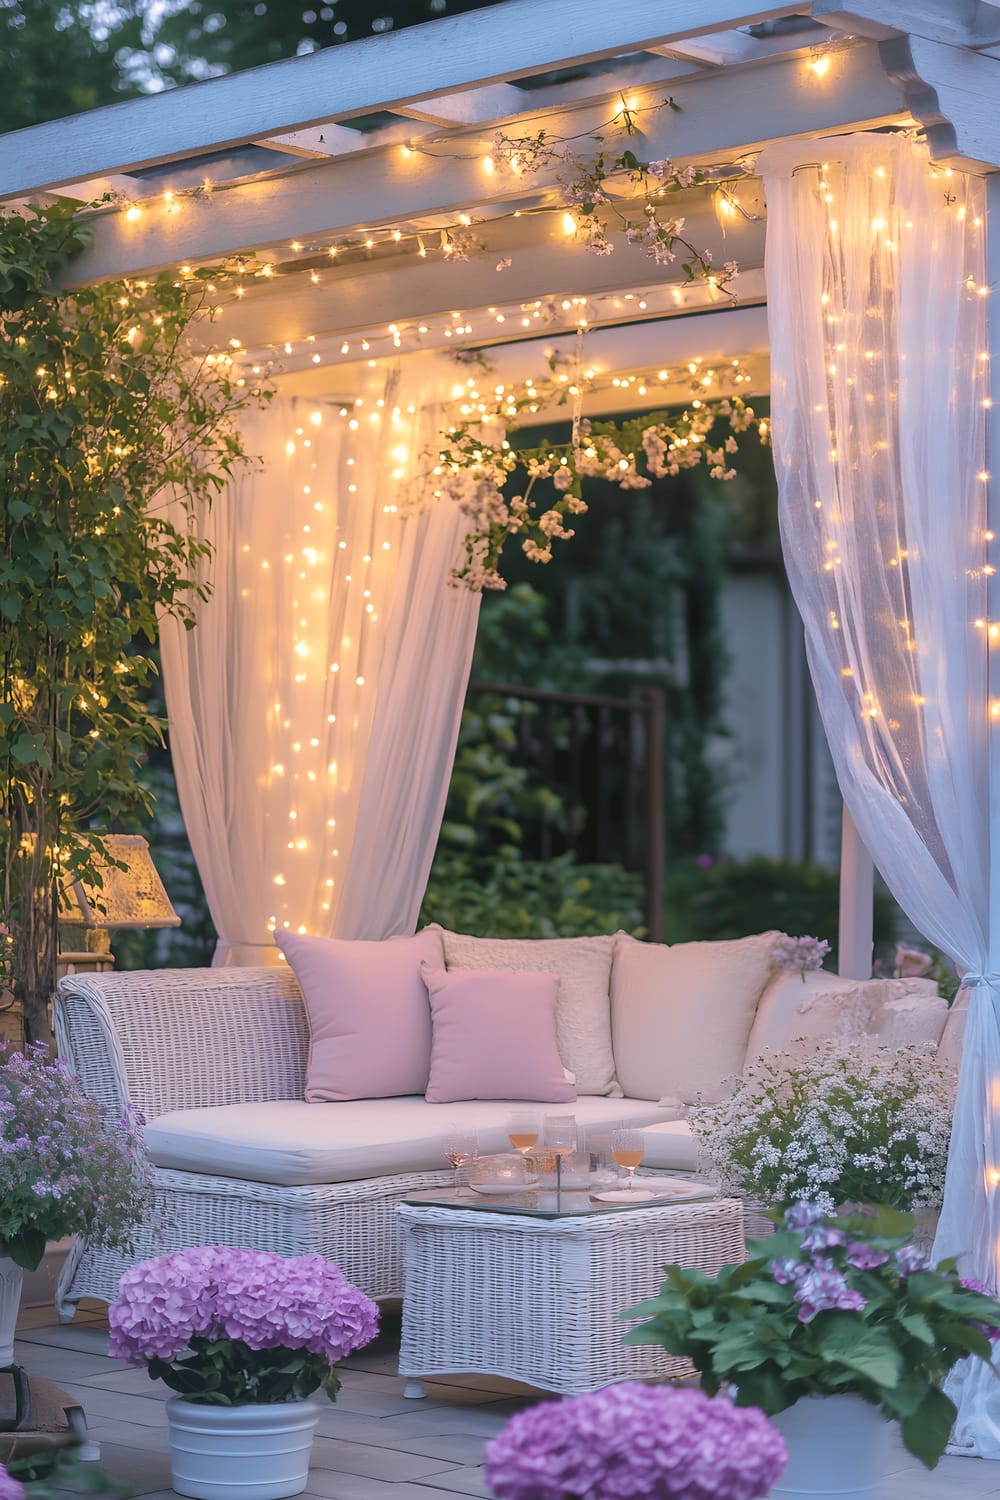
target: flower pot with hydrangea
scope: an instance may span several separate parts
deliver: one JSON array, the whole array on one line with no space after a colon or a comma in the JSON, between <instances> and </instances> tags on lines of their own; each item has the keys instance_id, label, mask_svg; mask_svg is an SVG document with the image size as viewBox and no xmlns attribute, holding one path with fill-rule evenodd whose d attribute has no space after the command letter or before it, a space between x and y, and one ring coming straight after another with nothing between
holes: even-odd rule
<instances>
[{"instance_id":1,"label":"flower pot with hydrangea","mask_svg":"<svg viewBox=\"0 0 1000 1500\"><path fill-rule=\"evenodd\" d=\"M803 1500L818 1493L861 1500L876 1496L886 1423L898 1422L905 1447L932 1469L945 1449L956 1413L942 1386L947 1373L968 1355L990 1362L1000 1330L1000 1302L960 1276L954 1259L932 1266L926 1253L911 1243L912 1218L886 1206L828 1214L817 1204L798 1203L783 1214L776 1234L749 1244L750 1258L709 1278L699 1271L670 1265L661 1294L625 1314L648 1320L626 1334L627 1342L656 1344L692 1361L709 1396L730 1388L738 1405L762 1408L777 1424L788 1442L789 1468L773 1490L774 1500Z\"/></svg>"},{"instance_id":2,"label":"flower pot with hydrangea","mask_svg":"<svg viewBox=\"0 0 1000 1500\"><path fill-rule=\"evenodd\" d=\"M378 1307L332 1263L317 1255L291 1257L211 1245L173 1252L133 1267L122 1276L118 1298L109 1311L110 1354L147 1370L178 1393L167 1401L173 1487L177 1493L199 1500L230 1500L235 1493L250 1500L276 1500L301 1493L307 1483L311 1448L321 1408L310 1398L320 1390L333 1400L340 1383L335 1367L345 1356L369 1343L378 1329Z\"/></svg>"},{"instance_id":3,"label":"flower pot with hydrangea","mask_svg":"<svg viewBox=\"0 0 1000 1500\"><path fill-rule=\"evenodd\" d=\"M24 1270L34 1270L41 1262L47 1243L72 1234L86 1235L92 1242L111 1248L130 1249L133 1229L142 1219L148 1200L148 1167L141 1139L141 1117L114 1114L85 1094L62 1060L51 1061L46 1047L39 1045L22 1052L0 1045L0 1369L13 1364L13 1340Z\"/></svg>"}]
</instances>

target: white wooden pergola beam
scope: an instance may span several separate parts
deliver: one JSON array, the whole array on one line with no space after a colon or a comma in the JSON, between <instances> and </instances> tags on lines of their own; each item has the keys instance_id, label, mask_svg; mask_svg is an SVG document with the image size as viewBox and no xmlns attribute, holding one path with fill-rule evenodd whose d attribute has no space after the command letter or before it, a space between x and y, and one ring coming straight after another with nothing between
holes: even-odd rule
<instances>
[{"instance_id":1,"label":"white wooden pergola beam","mask_svg":"<svg viewBox=\"0 0 1000 1500\"><path fill-rule=\"evenodd\" d=\"M0 199L296 131L329 120L345 120L375 110L390 110L449 93L611 57L684 38L796 13L794 0L771 4L742 0L703 0L695 8L686 0L576 0L508 0L499 6L369 38L140 99L125 101L64 120L52 121L9 134L0 153Z\"/></svg>"},{"instance_id":2,"label":"white wooden pergola beam","mask_svg":"<svg viewBox=\"0 0 1000 1500\"><path fill-rule=\"evenodd\" d=\"M814 0L808 9L814 19L839 30L874 40L884 40L906 33L957 46L970 45L973 41L977 10L976 0Z\"/></svg>"},{"instance_id":3,"label":"white wooden pergola beam","mask_svg":"<svg viewBox=\"0 0 1000 1500\"><path fill-rule=\"evenodd\" d=\"M908 107L926 130L933 160L969 171L995 171L1000 161L1000 60L965 48L950 46L912 34L879 43L879 51L883 66L904 95Z\"/></svg>"},{"instance_id":4,"label":"white wooden pergola beam","mask_svg":"<svg viewBox=\"0 0 1000 1500\"><path fill-rule=\"evenodd\" d=\"M327 242L367 226L404 224L415 218L435 216L447 224L459 213L515 199L527 189L522 178L487 174L482 165L482 143L453 141L448 148L470 159L388 150L377 159L350 157L216 191L207 198L185 197L178 213L157 199L135 223L116 213L95 219L93 245L67 269L68 284L156 270L299 241ZM899 90L886 78L873 45L837 51L830 72L819 82L803 60L779 58L757 68L712 73L678 83L673 93L681 112L659 111L637 146L648 155L705 161L731 160L776 137L816 135L908 119ZM575 111L524 118L525 131L547 128L564 136L603 129L607 112L586 105ZM526 186L528 191L546 186L551 177L541 173Z\"/></svg>"},{"instance_id":5,"label":"white wooden pergola beam","mask_svg":"<svg viewBox=\"0 0 1000 1500\"><path fill-rule=\"evenodd\" d=\"M421 141L470 123L491 129L521 119L528 111L532 117L548 110L563 111L576 104L595 104L618 99L622 91L653 90L672 86L676 80L702 71L698 64L655 56L630 60L627 68L604 71L528 92L506 85L493 85L427 100L412 106L396 106L394 111L401 119L376 131L364 132L329 122L296 132L257 141L257 145L314 159L379 150L388 145Z\"/></svg>"},{"instance_id":6,"label":"white wooden pergola beam","mask_svg":"<svg viewBox=\"0 0 1000 1500\"><path fill-rule=\"evenodd\" d=\"M353 339L366 335L387 335L389 325L414 326L460 313L462 324L474 314L475 339L524 337L517 314L523 304L575 296L600 297L634 294L632 302L604 312L607 319L644 315L636 304L646 287L660 288L659 300L653 299L652 311L696 305L701 286L689 288L668 271L659 274L640 246L621 245L612 257L596 257L557 234L512 249L512 266L497 274L493 255L464 263L401 257L380 262L380 269L334 272L315 285L301 274L255 283L243 299L228 302L217 322L203 325L195 334L203 348L216 347L235 335L252 351L320 338ZM712 250L717 263L734 257L745 273L763 266L764 222L735 224L724 233L713 215L700 213L688 220L697 244ZM756 295L744 279L739 295Z\"/></svg>"},{"instance_id":7,"label":"white wooden pergola beam","mask_svg":"<svg viewBox=\"0 0 1000 1500\"><path fill-rule=\"evenodd\" d=\"M614 413L646 409L690 399L691 378L686 367L690 361L700 358L705 371L738 359L751 380L738 388L742 395L765 395L769 389L769 365L766 311L762 306L733 308L725 307L688 316L588 330L581 351L585 369L594 369L602 388L587 398L587 410ZM511 384L543 376L550 352L573 359L578 351L575 335L546 332L543 336L523 337L507 343L479 348L493 380ZM282 392L311 398L348 399L357 388L366 366L355 359L344 359L321 366L294 366L272 372ZM606 386L608 376L649 371L654 377L643 396L635 384L626 389ZM424 357L426 349L393 355L403 367ZM469 368L458 361L454 366L456 387L465 381ZM565 407L539 412L565 421ZM664 367L669 378L662 384L655 376Z\"/></svg>"}]
</instances>

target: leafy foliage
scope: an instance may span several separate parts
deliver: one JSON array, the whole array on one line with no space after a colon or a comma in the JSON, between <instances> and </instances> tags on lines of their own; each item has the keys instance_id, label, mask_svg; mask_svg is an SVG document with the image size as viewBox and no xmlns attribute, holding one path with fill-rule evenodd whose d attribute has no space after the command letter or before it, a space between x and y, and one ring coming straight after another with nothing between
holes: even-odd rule
<instances>
[{"instance_id":1,"label":"leafy foliage","mask_svg":"<svg viewBox=\"0 0 1000 1500\"><path fill-rule=\"evenodd\" d=\"M814 933L832 942L827 966L836 972L836 944L839 910L839 878L836 872L806 861L756 856L743 860L712 860L707 855L703 865L693 861L674 869L665 914L668 941L709 940L740 937L749 932L778 928L785 932ZM890 941L895 931L893 902L882 892L876 892L874 914L876 943Z\"/></svg>"},{"instance_id":2,"label":"leafy foliage","mask_svg":"<svg viewBox=\"0 0 1000 1500\"><path fill-rule=\"evenodd\" d=\"M88 240L87 228L63 204L0 220L0 731L0 826L3 854L2 914L14 936L13 975L31 1034L45 1035L44 1003L53 980L56 916L63 886L77 877L100 889L91 819L114 820L149 801L136 769L162 729L147 700L153 664L147 650L162 612L191 624L191 569L207 549L185 525L195 504L210 497L246 456L232 418L259 394L237 379L227 357L193 358L183 342L192 320L210 312L212 272L177 281L165 274L149 282L108 282L68 292L57 285L58 273Z\"/></svg>"},{"instance_id":3,"label":"leafy foliage","mask_svg":"<svg viewBox=\"0 0 1000 1500\"><path fill-rule=\"evenodd\" d=\"M799 1228L786 1227L764 1241L750 1242L750 1259L724 1268L714 1279L695 1269L670 1265L661 1294L624 1315L649 1319L625 1335L628 1343L652 1343L691 1360L700 1373L702 1390L714 1396L725 1382L735 1385L737 1403L775 1414L808 1395L858 1394L900 1423L904 1443L929 1469L944 1451L956 1410L940 1388L944 1377L958 1361L971 1354L989 1362L1000 1315L1000 1302L962 1283L953 1260L931 1269L909 1243L912 1219L885 1207L823 1219L818 1216ZM807 1280L828 1261L836 1266L832 1277L837 1290L817 1312L807 1304Z\"/></svg>"},{"instance_id":4,"label":"leafy foliage","mask_svg":"<svg viewBox=\"0 0 1000 1500\"><path fill-rule=\"evenodd\" d=\"M333 1401L340 1387L340 1379L325 1357L303 1349L281 1348L251 1349L243 1340L197 1336L191 1338L190 1351L169 1360L155 1358L149 1361L148 1372L151 1379L160 1379L170 1388L189 1400L202 1404L230 1406L262 1402L273 1403L303 1400L320 1388Z\"/></svg>"},{"instance_id":5,"label":"leafy foliage","mask_svg":"<svg viewBox=\"0 0 1000 1500\"><path fill-rule=\"evenodd\" d=\"M642 878L615 865L578 865L569 854L546 861L520 860L515 850L496 860L486 874L481 876L473 858L438 850L420 914L420 923L437 922L448 928L475 935L509 938L547 938L599 934L623 929L642 936Z\"/></svg>"}]
</instances>

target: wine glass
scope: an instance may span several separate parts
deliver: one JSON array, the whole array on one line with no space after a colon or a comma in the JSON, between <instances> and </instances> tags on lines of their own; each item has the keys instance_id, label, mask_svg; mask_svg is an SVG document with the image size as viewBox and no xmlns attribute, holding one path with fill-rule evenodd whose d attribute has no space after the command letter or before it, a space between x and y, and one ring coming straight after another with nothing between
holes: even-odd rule
<instances>
[{"instance_id":1,"label":"wine glass","mask_svg":"<svg viewBox=\"0 0 1000 1500\"><path fill-rule=\"evenodd\" d=\"M511 1146L523 1156L527 1156L538 1143L540 1128L539 1116L529 1112L515 1112L508 1118L508 1138Z\"/></svg>"},{"instance_id":2,"label":"wine glass","mask_svg":"<svg viewBox=\"0 0 1000 1500\"><path fill-rule=\"evenodd\" d=\"M543 1145L546 1151L559 1157L572 1153L577 1149L578 1135L578 1125L574 1115L545 1115L543 1125Z\"/></svg>"},{"instance_id":3,"label":"wine glass","mask_svg":"<svg viewBox=\"0 0 1000 1500\"><path fill-rule=\"evenodd\" d=\"M562 1157L572 1153L577 1149L578 1137L578 1125L574 1115L545 1115L543 1123L543 1142L544 1150L556 1158L556 1181L557 1203L562 1185Z\"/></svg>"},{"instance_id":4,"label":"wine glass","mask_svg":"<svg viewBox=\"0 0 1000 1500\"><path fill-rule=\"evenodd\" d=\"M611 1140L612 1159L617 1167L624 1168L627 1174L627 1190L632 1191L634 1174L643 1159L644 1151L644 1136L642 1131L623 1129L613 1132Z\"/></svg>"},{"instance_id":5,"label":"wine glass","mask_svg":"<svg viewBox=\"0 0 1000 1500\"><path fill-rule=\"evenodd\" d=\"M456 1189L463 1185L463 1174L478 1156L478 1140L476 1132L457 1128L453 1128L446 1134L444 1142L444 1155L454 1170L454 1180L453 1184Z\"/></svg>"}]
</instances>

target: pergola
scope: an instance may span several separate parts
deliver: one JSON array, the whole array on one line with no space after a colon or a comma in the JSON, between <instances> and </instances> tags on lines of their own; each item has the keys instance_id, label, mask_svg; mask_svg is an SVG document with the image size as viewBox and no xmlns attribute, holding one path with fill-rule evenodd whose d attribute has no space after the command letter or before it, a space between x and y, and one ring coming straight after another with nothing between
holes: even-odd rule
<instances>
[{"instance_id":1,"label":"pergola","mask_svg":"<svg viewBox=\"0 0 1000 1500\"><path fill-rule=\"evenodd\" d=\"M240 285L223 295L221 317L198 332L204 348L242 347L248 358L279 370L283 388L309 398L351 398L372 361L467 349L485 350L502 380L538 370L539 338L571 349L586 327L586 361L606 373L701 359L743 361L749 393L769 391L764 252L767 210L756 157L774 143L907 129L921 132L938 168L985 177L986 291L1000 276L1000 0L806 0L754 6L749 0L617 0L506 0L494 7L33 127L5 137L0 155L0 199L11 209L46 194L107 203L93 211L93 244L71 268L72 283L177 270L245 256ZM738 264L735 305L720 289L654 266L637 245L594 257L567 223L555 164L522 173L496 171L493 136L579 140L619 127L625 113L635 125L638 154L700 169L708 179L677 197L689 239ZM870 974L872 861L845 815L840 953L845 975ZM989 734L989 826L1000 827L1000 731ZM989 1107L981 1107L975 1131L986 1196L994 1185ZM986 537L1000 531L1000 481L983 471ZM986 566L984 620L1000 618L1000 574ZM1000 657L986 651L987 692L1000 725ZM489 241L489 255L455 255L455 238L464 228ZM635 409L642 402L634 384L607 394L602 410ZM978 391L992 448L1000 450L999 409ZM990 910L1000 910L1000 857L989 862ZM998 354L1000 332L988 306L985 356ZM660 404L684 393L671 377L655 393ZM989 957L982 983L992 996L998 961Z\"/></svg>"}]
</instances>

